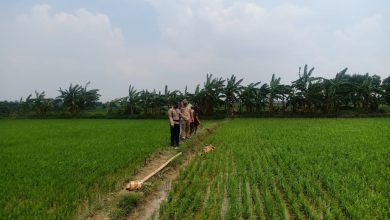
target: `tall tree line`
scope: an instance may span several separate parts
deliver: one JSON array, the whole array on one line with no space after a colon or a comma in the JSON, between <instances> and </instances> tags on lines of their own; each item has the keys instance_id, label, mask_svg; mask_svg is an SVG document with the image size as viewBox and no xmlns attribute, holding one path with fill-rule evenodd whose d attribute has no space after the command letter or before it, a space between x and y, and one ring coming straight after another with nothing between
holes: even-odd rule
<instances>
[{"instance_id":1,"label":"tall tree line","mask_svg":"<svg viewBox=\"0 0 390 220\"><path fill-rule=\"evenodd\" d=\"M166 85L164 91L149 90L145 89L138 91L134 86L130 85L126 96L107 102L104 106L108 114L131 115L139 114L152 115L164 114L172 102L176 102L186 99L191 103L199 105L202 114L209 115L220 113L231 115L237 114L282 113L288 112L293 114L302 113L317 113L332 114L337 113L341 110L348 110L362 112L378 112L381 104L390 105L390 76L382 81L379 76L366 74L347 74L347 68L340 71L331 79L313 76L314 67L310 68L306 65L299 69L298 79L287 85L281 83L281 78L273 74L269 82L252 82L245 85L243 80L234 75L226 79L207 74L203 86L197 85L193 92L188 91L186 87L184 91L176 90L170 90ZM20 115L32 111L40 115L44 115L49 111L65 111L75 114L79 113L88 108L93 108L97 105L100 95L97 89L87 90L89 83L84 86L71 85L66 89L59 88L60 95L53 99L45 97L45 92L35 92L35 96L30 95L25 99L20 99L19 103L5 102L0 102L0 114L6 110L13 111L17 110Z\"/></svg>"},{"instance_id":2,"label":"tall tree line","mask_svg":"<svg viewBox=\"0 0 390 220\"><path fill-rule=\"evenodd\" d=\"M385 104L389 105L390 89L390 76L382 81L379 76L366 74L362 75L358 74L349 75L346 68L337 73L334 78L313 77L314 67L309 68L306 64L301 72L300 68L297 80L293 81L290 85L281 84L281 78L273 74L269 82L254 82L244 85L244 80L240 79L233 75L229 78L225 79L208 74L202 88L198 85L193 93L187 91L187 89L183 92L176 90L170 91L166 85L164 92L151 91L145 90L137 91L131 84L129 87L129 92L128 96L113 100L109 104L109 111L116 112L120 114L163 114L170 103L186 99L193 103L197 103L201 108L201 113L208 115L214 114L216 111L225 113L229 115L240 113L246 113L253 114L266 112L273 113L279 112L304 113L319 113L332 114L337 113L341 110L347 110L363 112L378 112L380 104Z\"/></svg>"}]
</instances>

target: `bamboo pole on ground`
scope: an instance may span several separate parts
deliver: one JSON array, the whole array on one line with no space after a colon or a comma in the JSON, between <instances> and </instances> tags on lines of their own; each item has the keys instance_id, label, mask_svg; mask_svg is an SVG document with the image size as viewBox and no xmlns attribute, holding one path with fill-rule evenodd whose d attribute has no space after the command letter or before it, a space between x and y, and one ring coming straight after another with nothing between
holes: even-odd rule
<instances>
[{"instance_id":1,"label":"bamboo pole on ground","mask_svg":"<svg viewBox=\"0 0 390 220\"><path fill-rule=\"evenodd\" d=\"M163 164L157 169L151 173L141 180L139 181L130 181L126 186L126 190L133 191L131 190L136 190L141 188L143 183L146 182L146 181L157 173L170 163L174 159L182 154L182 151L171 158L165 163Z\"/></svg>"}]
</instances>

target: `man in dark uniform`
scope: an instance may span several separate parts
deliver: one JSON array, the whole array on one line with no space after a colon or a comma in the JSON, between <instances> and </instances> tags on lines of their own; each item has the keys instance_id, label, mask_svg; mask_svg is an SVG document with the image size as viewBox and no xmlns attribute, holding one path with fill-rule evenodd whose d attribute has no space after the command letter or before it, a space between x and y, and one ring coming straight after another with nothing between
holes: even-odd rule
<instances>
[{"instance_id":1,"label":"man in dark uniform","mask_svg":"<svg viewBox=\"0 0 390 220\"><path fill-rule=\"evenodd\" d=\"M172 105L170 109L168 111L168 115L170 123L171 142L171 146L173 147L177 147L179 146L180 128L180 119L181 115L180 110L177 103L172 103Z\"/></svg>"}]
</instances>

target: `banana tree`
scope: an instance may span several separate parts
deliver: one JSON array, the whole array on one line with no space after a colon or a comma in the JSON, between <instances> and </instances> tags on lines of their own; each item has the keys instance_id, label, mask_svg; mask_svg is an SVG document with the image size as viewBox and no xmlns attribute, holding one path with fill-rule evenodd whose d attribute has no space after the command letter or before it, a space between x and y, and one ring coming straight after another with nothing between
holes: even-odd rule
<instances>
[{"instance_id":1,"label":"banana tree","mask_svg":"<svg viewBox=\"0 0 390 220\"><path fill-rule=\"evenodd\" d=\"M252 113L255 105L256 105L256 96L258 88L257 87L260 83L261 82L257 82L255 83L250 83L249 85L245 86L242 87L241 92L239 95L240 105L240 111L242 111L242 105L246 106L245 107L245 111L248 113Z\"/></svg>"},{"instance_id":2,"label":"banana tree","mask_svg":"<svg viewBox=\"0 0 390 220\"><path fill-rule=\"evenodd\" d=\"M383 96L384 100L387 105L390 105L390 76L386 78L382 81L381 88L383 92Z\"/></svg>"},{"instance_id":3,"label":"banana tree","mask_svg":"<svg viewBox=\"0 0 390 220\"><path fill-rule=\"evenodd\" d=\"M163 96L167 105L169 104L169 105L173 103L174 102L176 103L184 99L184 95L178 90L171 91L169 90L167 85L166 84Z\"/></svg>"},{"instance_id":4,"label":"banana tree","mask_svg":"<svg viewBox=\"0 0 390 220\"><path fill-rule=\"evenodd\" d=\"M82 91L82 87L77 84L74 87L71 83L69 87L70 88L63 90L62 90L61 86L59 91L61 94L58 98L62 99L62 100L64 104L69 110L72 114L77 113L80 109L81 106L80 105L82 101L81 95Z\"/></svg>"},{"instance_id":5,"label":"banana tree","mask_svg":"<svg viewBox=\"0 0 390 220\"><path fill-rule=\"evenodd\" d=\"M60 92L60 96L56 97L59 99L63 101L65 107L67 107L72 114L78 113L79 112L87 107L93 107L99 99L100 95L98 92L100 90L96 89L88 90L87 88L90 83L89 81L84 87L81 86L77 84L73 86L74 85L70 84L69 88L64 90L60 87L59 92Z\"/></svg>"},{"instance_id":6,"label":"banana tree","mask_svg":"<svg viewBox=\"0 0 390 220\"><path fill-rule=\"evenodd\" d=\"M162 98L160 101L161 92L160 94L156 92L156 90L151 91L153 92L149 92L147 89L140 92L139 100L139 104L143 110L143 113L146 114L158 114L160 110L161 106L160 106L162 102L161 103Z\"/></svg>"},{"instance_id":7,"label":"banana tree","mask_svg":"<svg viewBox=\"0 0 390 220\"><path fill-rule=\"evenodd\" d=\"M151 94L151 109L152 109L151 113L155 115L160 114L162 110L166 109L163 107L167 104L164 100L164 98L160 91L158 92L155 91L157 90L153 90L153 92Z\"/></svg>"},{"instance_id":8,"label":"banana tree","mask_svg":"<svg viewBox=\"0 0 390 220\"><path fill-rule=\"evenodd\" d=\"M204 87L201 92L203 99L204 107L206 114L212 114L214 111L214 107L216 107L221 101L222 96L224 88L224 82L226 81L221 78L213 78L213 74L207 74L206 82L204 83Z\"/></svg>"},{"instance_id":9,"label":"banana tree","mask_svg":"<svg viewBox=\"0 0 390 220\"><path fill-rule=\"evenodd\" d=\"M270 88L268 84L266 83L260 87L260 88L256 90L256 100L255 98L256 108L257 112L261 112L262 109L265 108L268 103L268 97L270 92Z\"/></svg>"},{"instance_id":10,"label":"banana tree","mask_svg":"<svg viewBox=\"0 0 390 220\"><path fill-rule=\"evenodd\" d=\"M283 89L283 85L280 84L281 79L280 77L276 78L275 75L276 74L273 74L270 82L269 91L269 111L271 114L274 110L274 103L275 99L277 99L281 98L282 91Z\"/></svg>"},{"instance_id":11,"label":"banana tree","mask_svg":"<svg viewBox=\"0 0 390 220\"><path fill-rule=\"evenodd\" d=\"M311 76L314 70L314 67L310 68L308 71L308 67L309 66L305 65L304 70L302 76L299 72L299 79L292 82L292 86L294 90L294 93L293 93L296 97L293 98L294 102L303 108L304 111L308 111L310 108L312 103L310 102L309 91L309 87L313 84L318 83L322 79L318 77L313 77Z\"/></svg>"},{"instance_id":12,"label":"banana tree","mask_svg":"<svg viewBox=\"0 0 390 220\"><path fill-rule=\"evenodd\" d=\"M201 103L202 99L203 99L200 87L200 85L198 84L195 89L194 93L193 94L192 101L194 102L194 106L196 103L196 105L200 105L198 104Z\"/></svg>"},{"instance_id":13,"label":"banana tree","mask_svg":"<svg viewBox=\"0 0 390 220\"><path fill-rule=\"evenodd\" d=\"M384 94L380 86L380 77L375 75L371 77L368 73L364 75L364 80L361 84L357 86L357 91L358 97L360 97L361 102L363 105L363 109L367 112L371 110L375 111L379 108L380 100L381 95Z\"/></svg>"},{"instance_id":14,"label":"banana tree","mask_svg":"<svg viewBox=\"0 0 390 220\"><path fill-rule=\"evenodd\" d=\"M240 84L242 83L243 79L238 80L237 81L236 76L232 75L231 77L226 80L226 85L223 91L223 98L225 98L225 106L227 106L227 113L232 116L234 115L234 105L238 100L238 96L240 95L242 88L242 87Z\"/></svg>"},{"instance_id":15,"label":"banana tree","mask_svg":"<svg viewBox=\"0 0 390 220\"><path fill-rule=\"evenodd\" d=\"M45 115L49 109L51 105L52 101L52 99L46 99L45 97L45 93L44 91L40 93L36 91L35 92L35 98L31 99L33 108L36 110L37 114L41 115Z\"/></svg>"},{"instance_id":16,"label":"banana tree","mask_svg":"<svg viewBox=\"0 0 390 220\"><path fill-rule=\"evenodd\" d=\"M18 108L19 114L24 114L29 111L30 111L32 104L32 99L31 101L32 94L31 94L27 96L25 100L23 100L23 97L21 97L18 104Z\"/></svg>"},{"instance_id":17,"label":"banana tree","mask_svg":"<svg viewBox=\"0 0 390 220\"><path fill-rule=\"evenodd\" d=\"M324 108L325 112L329 113L332 112L336 112L339 110L339 106L342 101L345 97L350 97L352 96L354 84L350 82L346 73L348 69L349 68L346 68L341 71L337 73L334 79L328 79L322 78L323 80L323 91L324 101L323 99ZM349 100L352 101L351 97Z\"/></svg>"},{"instance_id":18,"label":"banana tree","mask_svg":"<svg viewBox=\"0 0 390 220\"><path fill-rule=\"evenodd\" d=\"M94 89L88 90L87 88L90 83L91 82L87 82L85 86L81 89L81 99L82 101L81 105L83 109L86 108L90 107L94 107L99 99L101 95L97 92L99 91L98 89Z\"/></svg>"},{"instance_id":19,"label":"banana tree","mask_svg":"<svg viewBox=\"0 0 390 220\"><path fill-rule=\"evenodd\" d=\"M317 112L317 110L321 108L323 101L323 86L322 81L323 80L319 79L318 80L310 82L308 87L307 89L306 100L305 100L308 113L309 112L313 112L313 113Z\"/></svg>"},{"instance_id":20,"label":"banana tree","mask_svg":"<svg viewBox=\"0 0 390 220\"><path fill-rule=\"evenodd\" d=\"M126 101L127 113L131 115L133 115L135 113L137 104L139 100L139 93L130 83L128 90L128 96L126 97Z\"/></svg>"},{"instance_id":21,"label":"banana tree","mask_svg":"<svg viewBox=\"0 0 390 220\"><path fill-rule=\"evenodd\" d=\"M289 95L291 92L291 86L287 85L281 85L280 90L279 88L280 94L280 96L282 100L281 102L282 104L282 112L284 113L286 109L287 104L286 104L288 101Z\"/></svg>"}]
</instances>

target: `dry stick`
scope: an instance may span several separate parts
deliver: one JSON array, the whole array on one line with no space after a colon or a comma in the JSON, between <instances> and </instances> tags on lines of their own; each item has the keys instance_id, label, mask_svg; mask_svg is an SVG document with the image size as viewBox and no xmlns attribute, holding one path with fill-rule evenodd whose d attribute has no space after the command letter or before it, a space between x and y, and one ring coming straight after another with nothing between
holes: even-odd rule
<instances>
[{"instance_id":1,"label":"dry stick","mask_svg":"<svg viewBox=\"0 0 390 220\"><path fill-rule=\"evenodd\" d=\"M161 170L173 160L177 157L181 155L183 153L181 152L180 152L168 160L167 162L163 164L157 169L153 172L151 173L140 181L131 181L128 185L127 183L126 189L129 190L133 190L141 188L142 184L148 180L151 177Z\"/></svg>"}]
</instances>

